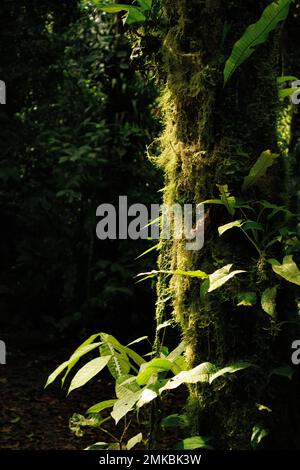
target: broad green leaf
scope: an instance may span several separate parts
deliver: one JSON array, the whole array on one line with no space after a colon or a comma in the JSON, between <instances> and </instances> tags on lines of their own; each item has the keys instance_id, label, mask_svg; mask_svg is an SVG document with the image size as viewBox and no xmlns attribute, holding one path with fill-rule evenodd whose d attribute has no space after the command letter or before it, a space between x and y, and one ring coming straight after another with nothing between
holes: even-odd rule
<instances>
[{"instance_id":1,"label":"broad green leaf","mask_svg":"<svg viewBox=\"0 0 300 470\"><path fill-rule=\"evenodd\" d=\"M69 394L74 390L84 385L100 372L108 363L112 356L107 356L105 357L99 357L91 361L81 368L76 374L72 380L69 388L68 393Z\"/></svg>"},{"instance_id":2,"label":"broad green leaf","mask_svg":"<svg viewBox=\"0 0 300 470\"><path fill-rule=\"evenodd\" d=\"M185 383L198 383L200 382L205 383L209 383L210 376L218 370L216 366L209 362L205 362L188 371L183 371L178 374L172 378L160 389L160 393L166 390L171 390L176 388Z\"/></svg>"},{"instance_id":3,"label":"broad green leaf","mask_svg":"<svg viewBox=\"0 0 300 470\"><path fill-rule=\"evenodd\" d=\"M157 358L152 360L148 363L144 365L142 365L141 369L136 379L137 384L140 385L147 385L151 377L154 373L166 372L171 370L173 366L173 363L167 359L163 359Z\"/></svg>"},{"instance_id":4,"label":"broad green leaf","mask_svg":"<svg viewBox=\"0 0 300 470\"><path fill-rule=\"evenodd\" d=\"M132 376L126 375L128 376L122 376L120 377L116 380L115 391L117 398L120 399L126 396L127 396L128 392L136 392L140 391L140 387L139 386L136 382L136 376Z\"/></svg>"},{"instance_id":5,"label":"broad green leaf","mask_svg":"<svg viewBox=\"0 0 300 470\"><path fill-rule=\"evenodd\" d=\"M255 221L249 220L247 220L247 221L243 223L243 229L246 230L257 230L262 231L264 230L263 226L259 223Z\"/></svg>"},{"instance_id":6,"label":"broad green leaf","mask_svg":"<svg viewBox=\"0 0 300 470\"><path fill-rule=\"evenodd\" d=\"M283 98L289 97L296 93L298 93L300 92L300 88L287 88L279 90L279 98L281 99L285 99Z\"/></svg>"},{"instance_id":7,"label":"broad green leaf","mask_svg":"<svg viewBox=\"0 0 300 470\"><path fill-rule=\"evenodd\" d=\"M86 354L94 349L102 343L95 343L91 344L100 334L95 334L91 336L78 347L69 359L59 366L48 378L45 388L49 385L67 368L68 368L66 373L62 380L62 385L65 379L70 371L82 356Z\"/></svg>"},{"instance_id":8,"label":"broad green leaf","mask_svg":"<svg viewBox=\"0 0 300 470\"><path fill-rule=\"evenodd\" d=\"M264 438L269 434L269 430L268 430L261 425L259 424L255 426L254 425L252 432L251 441L251 445L254 450L256 450L259 444L262 440Z\"/></svg>"},{"instance_id":9,"label":"broad green leaf","mask_svg":"<svg viewBox=\"0 0 300 470\"><path fill-rule=\"evenodd\" d=\"M138 443L142 442L143 437L142 433L139 433L132 438L128 440L126 447L128 451L135 447Z\"/></svg>"},{"instance_id":10,"label":"broad green leaf","mask_svg":"<svg viewBox=\"0 0 300 470\"><path fill-rule=\"evenodd\" d=\"M277 375L279 376L289 378L287 379L292 380L295 371L292 367L288 366L281 366L283 367L279 367L272 370L271 375Z\"/></svg>"},{"instance_id":11,"label":"broad green leaf","mask_svg":"<svg viewBox=\"0 0 300 470\"><path fill-rule=\"evenodd\" d=\"M209 444L209 439L205 437L197 436L192 436L194 437L187 438L181 441L177 444L174 447L175 450L192 450L201 448L208 449L212 449L212 448Z\"/></svg>"},{"instance_id":12,"label":"broad green leaf","mask_svg":"<svg viewBox=\"0 0 300 470\"><path fill-rule=\"evenodd\" d=\"M253 364L246 362L237 362L239 363L234 363L226 367L219 370L211 375L210 374L209 380L210 385L215 379L228 373L232 374L238 371L246 369L253 366Z\"/></svg>"},{"instance_id":13,"label":"broad green leaf","mask_svg":"<svg viewBox=\"0 0 300 470\"><path fill-rule=\"evenodd\" d=\"M241 292L237 294L237 306L252 306L256 304L257 302L257 297L256 292Z\"/></svg>"},{"instance_id":14,"label":"broad green leaf","mask_svg":"<svg viewBox=\"0 0 300 470\"><path fill-rule=\"evenodd\" d=\"M186 428L190 426L190 422L187 415L183 414L181 415L177 414L173 414L166 417L161 421L161 425L164 429L173 428Z\"/></svg>"},{"instance_id":15,"label":"broad green leaf","mask_svg":"<svg viewBox=\"0 0 300 470\"><path fill-rule=\"evenodd\" d=\"M286 19L288 15L290 5L293 0L279 0L273 2L266 7L260 19L255 23L249 26L241 38L235 43L231 54L225 65L224 72L224 84L226 84L237 68L251 56L255 50L256 47L266 42L270 33L276 28L278 24Z\"/></svg>"},{"instance_id":16,"label":"broad green leaf","mask_svg":"<svg viewBox=\"0 0 300 470\"><path fill-rule=\"evenodd\" d=\"M230 215L234 216L235 210L236 198L230 194L228 187L228 185L217 185L218 188L220 192L221 198L222 201Z\"/></svg>"},{"instance_id":17,"label":"broad green leaf","mask_svg":"<svg viewBox=\"0 0 300 470\"><path fill-rule=\"evenodd\" d=\"M97 451L102 450L107 450L109 443L103 442L99 442L92 444L92 445L85 448L84 450L93 450Z\"/></svg>"},{"instance_id":18,"label":"broad green leaf","mask_svg":"<svg viewBox=\"0 0 300 470\"><path fill-rule=\"evenodd\" d=\"M141 396L142 390L135 392L128 390L126 394L122 398L117 400L113 408L113 410L111 414L112 418L114 419L116 424L129 412L133 409L135 405Z\"/></svg>"},{"instance_id":19,"label":"broad green leaf","mask_svg":"<svg viewBox=\"0 0 300 470\"><path fill-rule=\"evenodd\" d=\"M174 273L176 275L181 275L189 277L194 277L202 279L205 279L209 276L204 272L199 270L191 271L175 270Z\"/></svg>"},{"instance_id":20,"label":"broad green leaf","mask_svg":"<svg viewBox=\"0 0 300 470\"><path fill-rule=\"evenodd\" d=\"M100 347L100 351L102 356L110 356L111 358L108 364L108 368L111 374L115 379L123 375L127 375L131 368L129 360L127 355L123 350L122 352L122 347L118 341L111 335L105 333L101 333L100 337L102 341L102 345ZM120 352L116 351L117 346Z\"/></svg>"},{"instance_id":21,"label":"broad green leaf","mask_svg":"<svg viewBox=\"0 0 300 470\"><path fill-rule=\"evenodd\" d=\"M104 410L113 406L115 405L116 399L111 399L113 400L106 400L94 405L87 410L87 413L99 413Z\"/></svg>"},{"instance_id":22,"label":"broad green leaf","mask_svg":"<svg viewBox=\"0 0 300 470\"><path fill-rule=\"evenodd\" d=\"M279 155L271 152L270 150L265 150L260 156L254 165L251 169L248 176L245 177L242 188L244 190L248 189L256 183L258 179L266 175L268 168L272 166Z\"/></svg>"},{"instance_id":23,"label":"broad green leaf","mask_svg":"<svg viewBox=\"0 0 300 470\"><path fill-rule=\"evenodd\" d=\"M232 229L236 227L240 228L243 224L243 220L237 220L235 221L222 226L218 227L218 232L221 237L226 231L227 231Z\"/></svg>"},{"instance_id":24,"label":"broad green leaf","mask_svg":"<svg viewBox=\"0 0 300 470\"><path fill-rule=\"evenodd\" d=\"M288 81L297 81L298 79L297 77L293 76L282 76L277 78L277 84L280 85L281 85Z\"/></svg>"},{"instance_id":25,"label":"broad green leaf","mask_svg":"<svg viewBox=\"0 0 300 470\"><path fill-rule=\"evenodd\" d=\"M293 256L289 255L284 258L282 265L276 260L272 259L267 261L272 265L272 268L275 273L289 282L297 285L300 286L300 272L296 264L293 260Z\"/></svg>"},{"instance_id":26,"label":"broad green leaf","mask_svg":"<svg viewBox=\"0 0 300 470\"><path fill-rule=\"evenodd\" d=\"M158 393L149 387L142 390L141 395L137 403L137 408L140 408L146 404L150 403L152 401L157 398L158 394Z\"/></svg>"},{"instance_id":27,"label":"broad green leaf","mask_svg":"<svg viewBox=\"0 0 300 470\"><path fill-rule=\"evenodd\" d=\"M275 318L276 314L276 304L277 286L273 286L275 287L267 288L263 293L261 299L261 304L263 309L270 317Z\"/></svg>"},{"instance_id":28,"label":"broad green leaf","mask_svg":"<svg viewBox=\"0 0 300 470\"><path fill-rule=\"evenodd\" d=\"M211 204L220 205L224 205L224 202L220 199L208 199L210 200L206 200L200 203L199 205L204 204Z\"/></svg>"},{"instance_id":29,"label":"broad green leaf","mask_svg":"<svg viewBox=\"0 0 300 470\"><path fill-rule=\"evenodd\" d=\"M66 372L63 378L62 379L62 387L69 373L79 360L81 358L88 353L97 348L101 345L101 341L96 343L86 344L77 349L74 353L70 358L68 362L68 367Z\"/></svg>"},{"instance_id":30,"label":"broad green leaf","mask_svg":"<svg viewBox=\"0 0 300 470\"><path fill-rule=\"evenodd\" d=\"M101 10L108 13L112 13L127 12L126 18L126 22L129 24L140 23L138 22L143 22L147 19L146 18L141 9L137 7L125 4L104 4L99 2L99 0L92 0L95 5Z\"/></svg>"},{"instance_id":31,"label":"broad green leaf","mask_svg":"<svg viewBox=\"0 0 300 470\"><path fill-rule=\"evenodd\" d=\"M69 361L65 361L65 362L58 366L49 376L46 383L45 388L55 381L56 378L65 370L69 363Z\"/></svg>"},{"instance_id":32,"label":"broad green leaf","mask_svg":"<svg viewBox=\"0 0 300 470\"><path fill-rule=\"evenodd\" d=\"M233 265L229 264L218 270L213 273L214 274L209 275L209 287L208 292L211 292L219 288L229 281L232 278L238 274L246 272L247 271L241 270L237 270L230 273L230 271Z\"/></svg>"}]
</instances>

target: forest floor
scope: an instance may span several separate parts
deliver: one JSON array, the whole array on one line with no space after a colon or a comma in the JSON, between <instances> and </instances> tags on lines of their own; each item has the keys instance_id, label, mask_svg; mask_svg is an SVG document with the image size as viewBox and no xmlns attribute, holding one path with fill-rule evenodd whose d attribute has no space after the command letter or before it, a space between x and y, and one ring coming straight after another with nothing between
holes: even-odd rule
<instances>
[{"instance_id":1,"label":"forest floor","mask_svg":"<svg viewBox=\"0 0 300 470\"><path fill-rule=\"evenodd\" d=\"M72 347L58 344L41 347L42 346L30 342L30 334L27 341L20 341L16 338L12 339L10 334L6 335L1 334L6 343L8 351L7 358L7 365L0 365L0 395L1 399L0 414L0 450L79 450L99 441L107 441L107 437L97 429L87 428L83 437L76 437L69 428L69 419L75 413L84 414L91 405L114 397L114 388L112 380L108 377L94 380L83 388L73 392L66 398L66 390L61 390L59 384L44 389L48 375L73 352L76 346ZM176 408L182 409L185 397L183 395L176 398L177 403L174 410L174 397L170 396L166 404L167 414L176 413ZM177 439L177 432L168 433L162 447L171 448ZM123 433L121 429L116 429L111 419L105 424L105 428L117 436ZM142 431L135 422L128 438Z\"/></svg>"}]
</instances>

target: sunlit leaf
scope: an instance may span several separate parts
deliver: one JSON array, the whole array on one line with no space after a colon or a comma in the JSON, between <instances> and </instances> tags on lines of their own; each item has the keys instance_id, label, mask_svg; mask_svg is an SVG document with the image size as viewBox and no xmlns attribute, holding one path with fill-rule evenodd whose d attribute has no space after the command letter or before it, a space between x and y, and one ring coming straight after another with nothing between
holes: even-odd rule
<instances>
[{"instance_id":1,"label":"sunlit leaf","mask_svg":"<svg viewBox=\"0 0 300 470\"><path fill-rule=\"evenodd\" d=\"M106 356L104 357L99 357L89 362L82 367L76 374L72 380L69 388L68 393L69 394L74 390L84 385L99 373L108 363L112 356Z\"/></svg>"}]
</instances>

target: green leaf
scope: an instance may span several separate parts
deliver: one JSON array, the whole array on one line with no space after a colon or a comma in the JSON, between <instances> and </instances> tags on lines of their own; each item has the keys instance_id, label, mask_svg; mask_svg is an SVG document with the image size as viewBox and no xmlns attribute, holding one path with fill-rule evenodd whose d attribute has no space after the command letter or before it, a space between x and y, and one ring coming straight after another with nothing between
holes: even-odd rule
<instances>
[{"instance_id":1,"label":"green leaf","mask_svg":"<svg viewBox=\"0 0 300 470\"><path fill-rule=\"evenodd\" d=\"M105 333L101 333L100 337L102 341L102 345L100 347L100 351L102 356L110 356L111 358L108 364L108 368L111 374L115 379L123 375L127 375L131 368L129 360L127 355L122 349L122 345L111 335ZM118 347L119 352L115 351Z\"/></svg>"},{"instance_id":2,"label":"green leaf","mask_svg":"<svg viewBox=\"0 0 300 470\"><path fill-rule=\"evenodd\" d=\"M277 78L277 84L280 85L284 84L285 82L292 81L297 81L298 79L297 77L293 76L282 76Z\"/></svg>"},{"instance_id":3,"label":"green leaf","mask_svg":"<svg viewBox=\"0 0 300 470\"><path fill-rule=\"evenodd\" d=\"M264 438L269 434L269 430L268 430L261 425L259 424L255 426L254 425L252 432L251 441L251 445L254 450L257 449L257 448L259 444L262 440Z\"/></svg>"},{"instance_id":4,"label":"green leaf","mask_svg":"<svg viewBox=\"0 0 300 470\"><path fill-rule=\"evenodd\" d=\"M248 176L245 177L242 188L243 191L248 189L256 183L258 179L266 175L268 168L272 166L279 155L271 152L270 150L265 150L260 156L254 165L251 169Z\"/></svg>"},{"instance_id":5,"label":"green leaf","mask_svg":"<svg viewBox=\"0 0 300 470\"><path fill-rule=\"evenodd\" d=\"M126 345L128 346L126 347L128 347L141 342L148 339L148 336L145 336L138 338L130 343Z\"/></svg>"},{"instance_id":6,"label":"green leaf","mask_svg":"<svg viewBox=\"0 0 300 470\"><path fill-rule=\"evenodd\" d=\"M256 292L241 292L237 294L237 306L252 306L256 304L257 302L257 297Z\"/></svg>"},{"instance_id":7,"label":"green leaf","mask_svg":"<svg viewBox=\"0 0 300 470\"><path fill-rule=\"evenodd\" d=\"M213 273L214 274L209 275L209 287L208 292L211 292L219 288L226 283L232 278L238 274L246 272L247 271L241 270L237 270L230 273L230 271L233 265L229 264L218 270Z\"/></svg>"},{"instance_id":8,"label":"green leaf","mask_svg":"<svg viewBox=\"0 0 300 470\"><path fill-rule=\"evenodd\" d=\"M99 357L89 362L78 371L72 380L69 388L68 393L69 394L74 390L84 385L100 372L108 363L112 356L107 356L105 357Z\"/></svg>"},{"instance_id":9,"label":"green leaf","mask_svg":"<svg viewBox=\"0 0 300 470\"><path fill-rule=\"evenodd\" d=\"M237 362L239 363L234 363L226 367L219 370L211 375L209 379L209 383L211 384L215 379L228 373L232 374L236 372L253 366L253 364L246 362Z\"/></svg>"},{"instance_id":10,"label":"green leaf","mask_svg":"<svg viewBox=\"0 0 300 470\"><path fill-rule=\"evenodd\" d=\"M138 434L133 437L134 438L129 439L126 446L128 451L135 447L138 443L142 442L143 437L142 433L138 433Z\"/></svg>"},{"instance_id":11,"label":"green leaf","mask_svg":"<svg viewBox=\"0 0 300 470\"><path fill-rule=\"evenodd\" d=\"M275 287L267 288L263 293L261 299L261 304L263 309L270 317L275 318L276 316L276 304L277 286L273 286Z\"/></svg>"},{"instance_id":12,"label":"green leaf","mask_svg":"<svg viewBox=\"0 0 300 470\"><path fill-rule=\"evenodd\" d=\"M188 371L183 371L178 374L172 378L160 389L160 393L166 390L171 390L176 388L185 383L191 384L192 383L206 383L211 384L215 379L228 373L232 374L232 373L254 366L250 363L246 362L242 362L234 363L223 368L219 368L213 364L209 362L205 362Z\"/></svg>"},{"instance_id":13,"label":"green leaf","mask_svg":"<svg viewBox=\"0 0 300 470\"><path fill-rule=\"evenodd\" d=\"M218 227L218 232L220 237L221 236L227 231L232 229L236 227L241 228L241 227L243 224L243 220L237 220L235 221L222 226Z\"/></svg>"},{"instance_id":14,"label":"green leaf","mask_svg":"<svg viewBox=\"0 0 300 470\"><path fill-rule=\"evenodd\" d=\"M286 88L279 90L279 97L280 99L284 99L284 98L292 96L293 94L298 93L300 92L300 88L293 88L289 87L291 88Z\"/></svg>"},{"instance_id":15,"label":"green leaf","mask_svg":"<svg viewBox=\"0 0 300 470\"><path fill-rule=\"evenodd\" d=\"M151 377L154 373L166 372L171 370L173 366L173 363L167 359L163 359L157 358L152 360L144 365L142 365L141 370L138 375L136 379L137 384L140 385L147 385Z\"/></svg>"},{"instance_id":16,"label":"green leaf","mask_svg":"<svg viewBox=\"0 0 300 470\"><path fill-rule=\"evenodd\" d=\"M108 4L99 3L99 0L92 0L95 5L101 10L108 13L112 13L127 12L126 18L126 22L129 24L140 23L138 22L143 22L147 19L146 18L141 9L137 7L125 4L112 4L106 5Z\"/></svg>"},{"instance_id":17,"label":"green leaf","mask_svg":"<svg viewBox=\"0 0 300 470\"><path fill-rule=\"evenodd\" d=\"M255 221L249 220L247 220L243 225L243 229L248 231L249 230L254 230L264 231L264 230L263 226L259 223Z\"/></svg>"},{"instance_id":18,"label":"green leaf","mask_svg":"<svg viewBox=\"0 0 300 470\"><path fill-rule=\"evenodd\" d=\"M173 414L166 417L161 421L161 425L164 429L173 428L186 428L190 426L190 422L187 415L183 414L181 415L177 414Z\"/></svg>"},{"instance_id":19,"label":"green leaf","mask_svg":"<svg viewBox=\"0 0 300 470\"><path fill-rule=\"evenodd\" d=\"M141 254L135 258L137 260L146 255L155 250L158 250L159 248L159 243L155 245L145 251Z\"/></svg>"},{"instance_id":20,"label":"green leaf","mask_svg":"<svg viewBox=\"0 0 300 470\"><path fill-rule=\"evenodd\" d=\"M83 450L97 450L95 451L103 450L107 450L109 443L103 442L97 442L86 448Z\"/></svg>"},{"instance_id":21,"label":"green leaf","mask_svg":"<svg viewBox=\"0 0 300 470\"><path fill-rule=\"evenodd\" d=\"M104 410L113 406L115 405L116 399L111 399L113 400L106 400L94 405L87 410L87 413L99 413Z\"/></svg>"},{"instance_id":22,"label":"green leaf","mask_svg":"<svg viewBox=\"0 0 300 470\"><path fill-rule=\"evenodd\" d=\"M212 447L208 444L209 440L209 438L198 436L192 436L194 437L187 438L181 441L177 444L174 447L175 450L192 450L201 448L208 449L212 449Z\"/></svg>"},{"instance_id":23,"label":"green leaf","mask_svg":"<svg viewBox=\"0 0 300 470\"><path fill-rule=\"evenodd\" d=\"M62 384L63 384L69 372L74 366L82 356L88 353L100 345L102 343L95 343L91 344L100 334L95 334L91 336L79 346L67 361L66 361L57 368L48 378L45 388L49 385L67 368L68 368L66 373L62 380Z\"/></svg>"},{"instance_id":24,"label":"green leaf","mask_svg":"<svg viewBox=\"0 0 300 470\"><path fill-rule=\"evenodd\" d=\"M138 392L133 392L127 389L127 393L122 398L117 400L113 408L113 410L111 414L112 418L114 419L116 424L128 413L132 410L139 399L141 395L142 391L142 390L136 391Z\"/></svg>"},{"instance_id":25,"label":"green leaf","mask_svg":"<svg viewBox=\"0 0 300 470\"><path fill-rule=\"evenodd\" d=\"M231 54L225 65L224 72L224 84L226 84L237 68L251 56L255 50L255 48L266 41L269 35L277 26L281 22L287 18L292 0L279 0L273 2L267 6L259 20L248 27L242 37L235 43Z\"/></svg>"},{"instance_id":26,"label":"green leaf","mask_svg":"<svg viewBox=\"0 0 300 470\"><path fill-rule=\"evenodd\" d=\"M88 353L95 349L101 345L101 341L96 343L86 344L79 347L70 358L68 362L68 367L66 372L63 378L62 379L62 387L69 373L79 360L81 358Z\"/></svg>"},{"instance_id":27,"label":"green leaf","mask_svg":"<svg viewBox=\"0 0 300 470\"><path fill-rule=\"evenodd\" d=\"M279 376L289 378L287 379L292 380L294 373L295 372L293 368L289 366L281 366L283 367L279 367L272 370L271 375L277 375Z\"/></svg>"},{"instance_id":28,"label":"green leaf","mask_svg":"<svg viewBox=\"0 0 300 470\"><path fill-rule=\"evenodd\" d=\"M181 275L189 277L194 277L202 279L206 279L208 276L205 272L198 270L192 271L188 271L176 270L175 272L174 270L174 275Z\"/></svg>"},{"instance_id":29,"label":"green leaf","mask_svg":"<svg viewBox=\"0 0 300 470\"><path fill-rule=\"evenodd\" d=\"M281 277L288 281L289 282L297 285L300 286L300 272L296 264L293 260L293 256L289 255L284 258L282 265L276 260L272 259L267 261L272 265L272 267L273 271Z\"/></svg>"},{"instance_id":30,"label":"green leaf","mask_svg":"<svg viewBox=\"0 0 300 470\"><path fill-rule=\"evenodd\" d=\"M231 196L228 188L228 185L217 185L218 188L220 192L222 202L231 216L233 216L235 212L235 210L236 198L233 196Z\"/></svg>"},{"instance_id":31,"label":"green leaf","mask_svg":"<svg viewBox=\"0 0 300 470\"><path fill-rule=\"evenodd\" d=\"M158 394L157 392L150 387L142 390L141 395L137 403L137 408L140 408L146 404L150 403L152 401L157 398Z\"/></svg>"}]
</instances>

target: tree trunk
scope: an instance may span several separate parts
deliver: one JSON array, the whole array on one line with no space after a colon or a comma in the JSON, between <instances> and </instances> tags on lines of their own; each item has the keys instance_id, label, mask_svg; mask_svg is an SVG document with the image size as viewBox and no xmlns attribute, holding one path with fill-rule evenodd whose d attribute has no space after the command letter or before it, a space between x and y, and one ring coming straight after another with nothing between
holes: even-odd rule
<instances>
[{"instance_id":1,"label":"tree trunk","mask_svg":"<svg viewBox=\"0 0 300 470\"><path fill-rule=\"evenodd\" d=\"M165 123L165 131L161 139L162 151L157 161L165 172L164 202L169 205L199 202L219 196L217 186L228 184L230 191L237 197L241 196L242 181L261 153L267 149L277 151L277 121L279 106L276 79L279 73L279 32L271 35L269 40L236 72L227 86L223 88L223 67L235 42L250 24L258 20L269 2L248 0L224 2L217 0L164 0L158 6L157 17L161 19L162 46L156 58L165 85L162 100ZM263 423L268 428L278 427L265 441L275 443L280 441L280 448L289 447L289 435L283 436L281 407L286 385L273 382L269 375L281 353L277 338L276 324L260 308L260 295L266 288L278 283L263 255L259 255L243 234L235 230L219 238L217 227L233 220L221 206L212 206L207 216L204 248L200 251L185 251L185 241L162 241L159 262L160 269L201 270L211 273L227 264L234 264L235 269L244 269L248 272L200 300L198 280L182 276L173 276L171 282L161 274L158 283L157 322L161 321L166 310L166 301L171 291L173 315L181 328L189 364L193 367L208 361L220 367L243 359L258 366L239 373L220 378L210 385L206 384L191 386L188 409L192 421L193 435L213 435L215 449L250 449L253 426ZM257 187L246 195L249 199L264 199L274 203L281 202L280 162L262 179ZM237 307L236 294L242 291L255 291L259 296L255 307ZM258 409L260 404L272 408L272 413ZM280 386L283 394L274 393ZM277 249L276 257L283 258ZM284 422L285 431L289 423Z\"/></svg>"}]
</instances>

